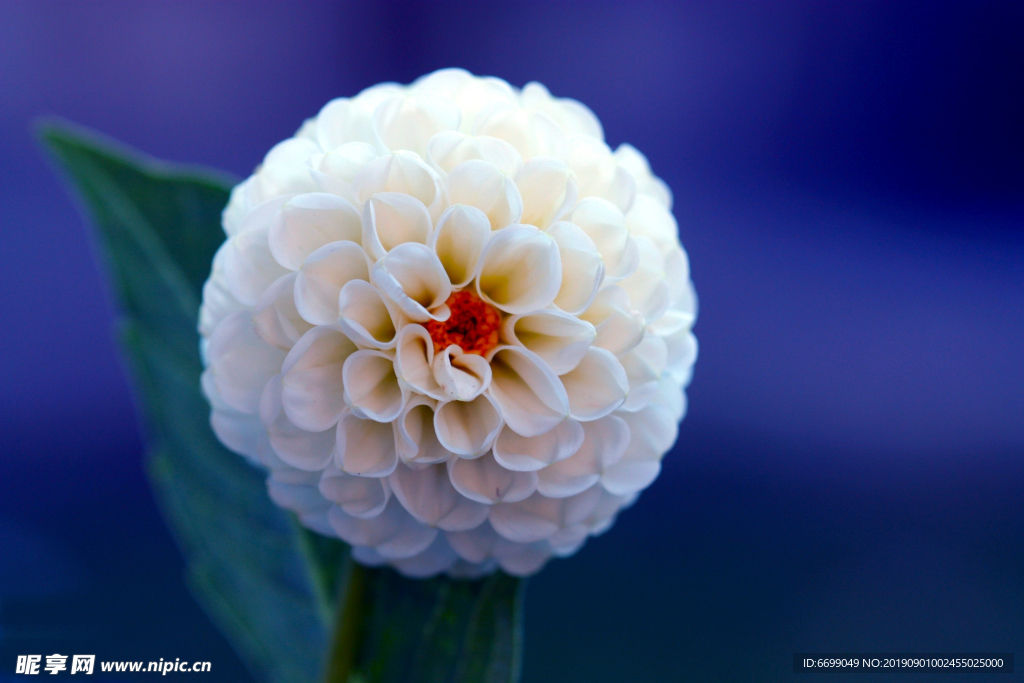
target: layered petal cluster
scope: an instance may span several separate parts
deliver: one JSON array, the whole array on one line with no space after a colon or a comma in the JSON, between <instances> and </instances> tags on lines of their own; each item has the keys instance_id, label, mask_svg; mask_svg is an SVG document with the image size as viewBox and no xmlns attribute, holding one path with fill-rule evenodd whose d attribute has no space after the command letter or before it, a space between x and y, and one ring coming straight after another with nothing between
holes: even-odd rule
<instances>
[{"instance_id":1,"label":"layered petal cluster","mask_svg":"<svg viewBox=\"0 0 1024 683\"><path fill-rule=\"evenodd\" d=\"M204 293L200 324L206 368L202 384L212 406L212 426L223 444L266 468L270 497L315 531L345 540L363 564L389 564L408 576L477 576L500 568L517 576L536 572L551 556L567 556L612 525L615 515L658 477L662 458L675 441L698 345L692 334L697 304L666 185L651 173L645 156L627 144L611 151L596 117L577 101L555 98L537 82L517 90L501 80L452 69L435 72L407 86L385 84L330 102L292 137L272 148L254 174L235 188L222 220L227 239L217 254Z\"/></svg>"}]
</instances>

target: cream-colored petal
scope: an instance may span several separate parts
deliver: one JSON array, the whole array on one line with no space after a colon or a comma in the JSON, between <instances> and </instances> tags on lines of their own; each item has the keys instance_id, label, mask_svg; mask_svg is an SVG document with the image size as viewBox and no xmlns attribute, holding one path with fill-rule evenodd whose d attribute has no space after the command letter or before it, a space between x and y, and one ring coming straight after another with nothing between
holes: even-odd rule
<instances>
[{"instance_id":1,"label":"cream-colored petal","mask_svg":"<svg viewBox=\"0 0 1024 683\"><path fill-rule=\"evenodd\" d=\"M360 418L351 413L347 413L340 418L337 429L337 442L334 456L337 467L343 472L354 476L378 478L390 475L398 465L398 460L394 430L391 424Z\"/></svg>"},{"instance_id":2,"label":"cream-colored petal","mask_svg":"<svg viewBox=\"0 0 1024 683\"><path fill-rule=\"evenodd\" d=\"M525 577L538 572L552 555L552 551L549 543L545 541L526 544L509 541L499 537L494 546L494 555L501 569L512 576Z\"/></svg>"},{"instance_id":3,"label":"cream-colored petal","mask_svg":"<svg viewBox=\"0 0 1024 683\"><path fill-rule=\"evenodd\" d=\"M494 459L504 468L514 471L535 471L572 456L581 446L585 433L580 423L572 419L566 419L550 430L541 435L530 437L521 436L506 426L499 435L493 447Z\"/></svg>"},{"instance_id":4,"label":"cream-colored petal","mask_svg":"<svg viewBox=\"0 0 1024 683\"><path fill-rule=\"evenodd\" d=\"M606 350L598 348L590 348L573 370L560 376L568 396L571 416L580 421L595 420L610 413L621 405L625 399L629 388L629 383L625 371L613 354Z\"/></svg>"},{"instance_id":5,"label":"cream-colored petal","mask_svg":"<svg viewBox=\"0 0 1024 683\"><path fill-rule=\"evenodd\" d=\"M396 375L393 358L385 352L365 349L352 353L345 361L343 372L345 401L358 417L381 422L390 422L396 419L401 412L408 397L408 391L401 386Z\"/></svg>"},{"instance_id":6,"label":"cream-colored petal","mask_svg":"<svg viewBox=\"0 0 1024 683\"><path fill-rule=\"evenodd\" d=\"M425 322L431 319L441 321L449 319L450 311L445 303L451 293L451 286L440 260L433 250L421 243L405 243L397 246L375 264L372 273L372 280L397 306L407 317L416 322Z\"/></svg>"},{"instance_id":7,"label":"cream-colored petal","mask_svg":"<svg viewBox=\"0 0 1024 683\"><path fill-rule=\"evenodd\" d=\"M386 148L393 151L408 150L417 153L423 158L427 158L427 143L437 133L448 130L458 130L461 120L461 114L458 105L445 98L429 95L418 96L397 96L384 101L374 111L374 126L381 142Z\"/></svg>"},{"instance_id":8,"label":"cream-colored petal","mask_svg":"<svg viewBox=\"0 0 1024 683\"><path fill-rule=\"evenodd\" d=\"M327 103L319 112L317 118L317 140L321 149L326 152L332 152L344 144L353 142L372 143L375 139L372 121L372 110L348 98L337 98Z\"/></svg>"},{"instance_id":9,"label":"cream-colored petal","mask_svg":"<svg viewBox=\"0 0 1024 683\"><path fill-rule=\"evenodd\" d=\"M281 460L288 465L304 471L321 471L330 462L335 448L335 431L333 427L321 432L311 432L298 428L283 411L281 375L277 375L268 382L262 396L260 407L260 419L267 430L272 448Z\"/></svg>"},{"instance_id":10,"label":"cream-colored petal","mask_svg":"<svg viewBox=\"0 0 1024 683\"><path fill-rule=\"evenodd\" d=\"M502 420L497 404L486 394L482 394L469 401L450 401L439 403L434 414L434 427L438 440L444 448L461 457L470 458L479 456L490 448L502 426Z\"/></svg>"},{"instance_id":11,"label":"cream-colored petal","mask_svg":"<svg viewBox=\"0 0 1024 683\"><path fill-rule=\"evenodd\" d=\"M643 314L646 323L650 324L660 319L670 304L671 297L662 263L663 259L656 246L646 237L637 237L636 241L640 255L639 265L634 273L618 283L629 295L632 308Z\"/></svg>"},{"instance_id":12,"label":"cream-colored petal","mask_svg":"<svg viewBox=\"0 0 1024 683\"><path fill-rule=\"evenodd\" d=\"M398 322L378 289L368 282L361 280L353 280L343 285L339 297L339 325L344 332L359 344L379 349L389 349L395 346Z\"/></svg>"},{"instance_id":13,"label":"cream-colored petal","mask_svg":"<svg viewBox=\"0 0 1024 683\"><path fill-rule=\"evenodd\" d=\"M295 282L295 305L302 318L313 325L334 325L338 319L338 305L341 288L352 280L369 280L369 263L364 251L354 242L342 241L324 245L309 255L298 272Z\"/></svg>"},{"instance_id":14,"label":"cream-colored petal","mask_svg":"<svg viewBox=\"0 0 1024 683\"><path fill-rule=\"evenodd\" d=\"M324 471L318 486L322 495L332 503L340 507L347 514L358 518L371 519L382 513L391 497L391 491L387 478L360 477L349 475L332 467Z\"/></svg>"},{"instance_id":15,"label":"cream-colored petal","mask_svg":"<svg viewBox=\"0 0 1024 683\"><path fill-rule=\"evenodd\" d=\"M493 164L482 160L471 160L460 163L448 173L448 197L451 204L462 204L478 208L487 215L493 230L498 230L506 226L517 223L522 215L523 205L518 189L512 179Z\"/></svg>"},{"instance_id":16,"label":"cream-colored petal","mask_svg":"<svg viewBox=\"0 0 1024 683\"><path fill-rule=\"evenodd\" d=\"M362 243L370 255L375 259L380 259L397 246L406 243L415 243L426 244L432 229L431 217L424 205L417 199L408 195L391 192L384 192L371 197L364 206L362 222Z\"/></svg>"},{"instance_id":17,"label":"cream-colored petal","mask_svg":"<svg viewBox=\"0 0 1024 683\"><path fill-rule=\"evenodd\" d=\"M632 274L636 269L639 262L639 254L635 241L629 232L624 216L619 208L606 200L594 197L589 197L580 201L571 213L570 221L580 227L593 241L601 255L604 262L606 279L610 282L616 282Z\"/></svg>"},{"instance_id":18,"label":"cream-colored petal","mask_svg":"<svg viewBox=\"0 0 1024 683\"><path fill-rule=\"evenodd\" d=\"M281 372L283 389L282 398L284 410L289 419L300 428L313 432L320 432L330 428L336 423L346 408L343 387L343 366L348 357L357 350L355 344L338 329L330 327L315 327L300 338L285 359Z\"/></svg>"},{"instance_id":19,"label":"cream-colored petal","mask_svg":"<svg viewBox=\"0 0 1024 683\"><path fill-rule=\"evenodd\" d=\"M399 379L414 390L437 400L447 400L447 396L443 391L434 378L432 365L434 357L433 343L426 329L420 325L411 324L403 326L397 337L396 348L395 370Z\"/></svg>"},{"instance_id":20,"label":"cream-colored petal","mask_svg":"<svg viewBox=\"0 0 1024 683\"><path fill-rule=\"evenodd\" d=\"M265 467L272 468L286 467L274 453L265 429L257 414L243 413L229 406L219 395L213 375L212 370L208 368L201 375L200 382L202 391L212 407L210 424L216 436L225 446L256 464L261 464Z\"/></svg>"},{"instance_id":21,"label":"cream-colored petal","mask_svg":"<svg viewBox=\"0 0 1024 683\"><path fill-rule=\"evenodd\" d=\"M531 112L515 105L499 102L495 102L481 109L476 119L473 130L474 134L492 136L508 142L518 150L526 163L536 155L559 156L565 151L566 139L564 133L552 119L541 112Z\"/></svg>"},{"instance_id":22,"label":"cream-colored petal","mask_svg":"<svg viewBox=\"0 0 1024 683\"><path fill-rule=\"evenodd\" d=\"M230 292L238 301L247 306L254 306L271 284L289 272L274 259L268 243L269 225L244 231L232 238L225 249L223 260L224 271Z\"/></svg>"},{"instance_id":23,"label":"cream-colored petal","mask_svg":"<svg viewBox=\"0 0 1024 683\"><path fill-rule=\"evenodd\" d=\"M630 444L623 456L617 463L606 469L601 479L601 485L609 492L616 495L628 495L646 488L657 478L661 468L661 459L674 442L678 434L678 424L670 408L652 403L642 410L634 413L619 413L630 429Z\"/></svg>"},{"instance_id":24,"label":"cream-colored petal","mask_svg":"<svg viewBox=\"0 0 1024 683\"><path fill-rule=\"evenodd\" d=\"M556 374L563 374L573 369L584 355L596 337L596 331L593 325L574 316L555 310L544 310L524 315L511 316L504 321L502 331L503 337L507 342L523 346L543 359Z\"/></svg>"},{"instance_id":25,"label":"cream-colored petal","mask_svg":"<svg viewBox=\"0 0 1024 683\"><path fill-rule=\"evenodd\" d=\"M399 456L406 464L417 465L433 464L446 461L453 456L438 440L434 426L435 401L425 396L414 394L410 398L395 424Z\"/></svg>"},{"instance_id":26,"label":"cream-colored petal","mask_svg":"<svg viewBox=\"0 0 1024 683\"><path fill-rule=\"evenodd\" d=\"M492 380L488 392L500 407L502 417L513 431L527 437L540 435L554 428L569 415L569 402L562 383L546 363L535 354L523 348L511 346L499 346L489 354L492 373Z\"/></svg>"},{"instance_id":27,"label":"cream-colored petal","mask_svg":"<svg viewBox=\"0 0 1024 683\"><path fill-rule=\"evenodd\" d=\"M593 342L594 346L606 349L618 356L626 352L641 342L644 332L644 322L643 315L632 308L629 296L620 286L614 285L602 288L589 307L579 317L594 325L596 330L596 336Z\"/></svg>"},{"instance_id":28,"label":"cream-colored petal","mask_svg":"<svg viewBox=\"0 0 1024 683\"><path fill-rule=\"evenodd\" d=\"M489 451L481 457L474 459L456 458L448 462L448 473L452 484L458 492L472 500L488 505L504 502L517 502L530 496L536 489L538 480L536 472L519 472L508 470L497 463Z\"/></svg>"},{"instance_id":29,"label":"cream-colored petal","mask_svg":"<svg viewBox=\"0 0 1024 683\"><path fill-rule=\"evenodd\" d=\"M641 197L647 196L655 200L665 208L671 211L672 203L672 192L663 181L652 174L647 158L631 145L624 143L615 150L614 155L619 166L629 172L635 178L637 193L634 207Z\"/></svg>"},{"instance_id":30,"label":"cream-colored petal","mask_svg":"<svg viewBox=\"0 0 1024 683\"><path fill-rule=\"evenodd\" d=\"M253 311L253 321L257 334L266 342L286 352L291 349L301 336L313 327L300 316L295 305L294 294L295 272L282 277L270 286L257 303Z\"/></svg>"},{"instance_id":31,"label":"cream-colored petal","mask_svg":"<svg viewBox=\"0 0 1024 683\"><path fill-rule=\"evenodd\" d=\"M435 135L428 144L428 160L437 169L446 174L451 172L458 165L469 160L479 160L488 162L496 166L503 174L513 177L518 173L523 164L522 157L514 147L505 141L487 136L471 136L455 131L447 131Z\"/></svg>"},{"instance_id":32,"label":"cream-colored petal","mask_svg":"<svg viewBox=\"0 0 1024 683\"><path fill-rule=\"evenodd\" d=\"M575 495L596 484L605 470L619 461L625 452L630 440L630 431L624 420L614 415L609 415L601 419L583 424L584 438L579 450L569 458L556 462L540 470L537 490L544 496L552 498L561 498Z\"/></svg>"},{"instance_id":33,"label":"cream-colored petal","mask_svg":"<svg viewBox=\"0 0 1024 683\"><path fill-rule=\"evenodd\" d=\"M316 191L316 186L305 161L311 156L321 151L317 144L307 139L291 138L277 144L268 152L256 173L259 195L264 198Z\"/></svg>"},{"instance_id":34,"label":"cream-colored petal","mask_svg":"<svg viewBox=\"0 0 1024 683\"><path fill-rule=\"evenodd\" d=\"M543 84L536 82L530 82L524 86L521 95L523 106L528 110L542 112L550 117L569 133L586 135L600 140L604 139L602 127L599 120L593 112L581 102L568 98L554 98Z\"/></svg>"},{"instance_id":35,"label":"cream-colored petal","mask_svg":"<svg viewBox=\"0 0 1024 683\"><path fill-rule=\"evenodd\" d=\"M314 180L321 191L337 195L354 203L353 183L359 171L368 164L376 159L378 155L373 145L363 142L350 142L324 154L313 155L308 162Z\"/></svg>"},{"instance_id":36,"label":"cream-colored petal","mask_svg":"<svg viewBox=\"0 0 1024 683\"><path fill-rule=\"evenodd\" d=\"M624 213L631 208L636 192L635 181L630 173L619 166L608 147L603 141L584 135L572 135L568 137L563 158L575 174L579 187L579 197L584 198L593 197L609 201Z\"/></svg>"},{"instance_id":37,"label":"cream-colored petal","mask_svg":"<svg viewBox=\"0 0 1024 683\"><path fill-rule=\"evenodd\" d=\"M483 523L478 526L469 530L454 532L446 532L445 535L453 550L465 561L476 564L485 562L492 556L495 543L500 539L489 523Z\"/></svg>"},{"instance_id":38,"label":"cream-colored petal","mask_svg":"<svg viewBox=\"0 0 1024 683\"><path fill-rule=\"evenodd\" d=\"M475 275L480 256L491 233L491 225L488 217L479 208L457 204L445 211L428 241L428 245L434 249L454 287L465 287Z\"/></svg>"},{"instance_id":39,"label":"cream-colored petal","mask_svg":"<svg viewBox=\"0 0 1024 683\"><path fill-rule=\"evenodd\" d=\"M326 244L343 240L360 243L362 228L359 212L346 200L333 194L321 193L308 193L292 197L284 206L269 230L269 247L275 259L283 266L291 270L298 270L309 255Z\"/></svg>"},{"instance_id":40,"label":"cream-colored petal","mask_svg":"<svg viewBox=\"0 0 1024 683\"><path fill-rule=\"evenodd\" d=\"M494 103L514 104L518 99L518 93L503 80L493 77L476 77L462 69L450 68L436 71L418 79L408 89L415 94L429 94L450 99L458 105L462 113L461 129L465 132L471 131L477 114L482 108Z\"/></svg>"},{"instance_id":41,"label":"cream-colored petal","mask_svg":"<svg viewBox=\"0 0 1024 683\"><path fill-rule=\"evenodd\" d=\"M409 513L421 523L447 531L462 531L475 528L485 521L488 511L487 506L468 499L459 494L452 485L449 479L446 467L440 464L417 470L413 470L403 465L398 467L389 479L395 495Z\"/></svg>"},{"instance_id":42,"label":"cream-colored petal","mask_svg":"<svg viewBox=\"0 0 1024 683\"><path fill-rule=\"evenodd\" d=\"M213 384L220 398L231 408L244 413L253 414L257 411L264 386L278 372L285 355L281 350L264 342L256 332L250 312L243 310L229 315L215 328L208 347L207 356Z\"/></svg>"},{"instance_id":43,"label":"cream-colored petal","mask_svg":"<svg viewBox=\"0 0 1024 683\"><path fill-rule=\"evenodd\" d=\"M692 372L692 368L697 358L698 352L698 342L694 335L685 329L670 336L664 338L667 347L666 370L676 382L685 386L689 383Z\"/></svg>"},{"instance_id":44,"label":"cream-colored petal","mask_svg":"<svg viewBox=\"0 0 1024 683\"><path fill-rule=\"evenodd\" d=\"M672 214L657 200L651 197L639 195L626 216L626 223L631 233L637 237L645 237L651 240L663 254L679 246L678 225ZM688 270L681 274L688 279Z\"/></svg>"},{"instance_id":45,"label":"cream-colored petal","mask_svg":"<svg viewBox=\"0 0 1024 683\"><path fill-rule=\"evenodd\" d=\"M421 202L426 208L432 220L437 218L448 205L440 176L415 154L404 151L400 151L379 157L358 171L352 185L352 192L357 203L364 204L370 200L372 196L382 193L394 193L407 195Z\"/></svg>"},{"instance_id":46,"label":"cream-colored petal","mask_svg":"<svg viewBox=\"0 0 1024 683\"><path fill-rule=\"evenodd\" d=\"M493 234L485 247L480 260L479 274L477 278L477 293L487 302L509 314L523 314L543 309L553 302L561 286L562 274L558 245L552 237L532 226L510 226Z\"/></svg>"},{"instance_id":47,"label":"cream-colored petal","mask_svg":"<svg viewBox=\"0 0 1024 683\"><path fill-rule=\"evenodd\" d=\"M596 504L600 496L599 487L594 487L572 497L558 499L548 498L536 493L524 500L514 503L501 503L491 507L489 519L496 532L507 540L519 543L530 543L547 539L564 527L582 521Z\"/></svg>"},{"instance_id":48,"label":"cream-colored petal","mask_svg":"<svg viewBox=\"0 0 1024 683\"><path fill-rule=\"evenodd\" d=\"M430 577L447 570L458 561L458 557L448 544L443 534L438 534L429 547L411 557L395 560L390 563L404 576L415 579L421 579Z\"/></svg>"},{"instance_id":49,"label":"cream-colored petal","mask_svg":"<svg viewBox=\"0 0 1024 683\"><path fill-rule=\"evenodd\" d=\"M562 269L562 280L560 290L554 301L556 307L573 314L578 314L588 307L598 292L604 277L604 265L601 255L592 239L574 224L565 221L556 223L546 230L555 240L558 245Z\"/></svg>"},{"instance_id":50,"label":"cream-colored petal","mask_svg":"<svg viewBox=\"0 0 1024 683\"><path fill-rule=\"evenodd\" d=\"M559 220L572 209L576 202L578 194L576 182L569 167L562 161L553 157L534 157L522 167L516 177L516 183L523 201L522 223L534 225L542 229Z\"/></svg>"},{"instance_id":51,"label":"cream-colored petal","mask_svg":"<svg viewBox=\"0 0 1024 683\"><path fill-rule=\"evenodd\" d=\"M369 519L364 519L348 515L338 506L331 507L329 514L330 525L341 539L354 546L372 546L375 552L381 557L389 559L411 557L426 549L434 540L438 533L437 529L422 524L409 514L394 496L386 505L384 511L376 517Z\"/></svg>"},{"instance_id":52,"label":"cream-colored petal","mask_svg":"<svg viewBox=\"0 0 1024 683\"><path fill-rule=\"evenodd\" d=\"M661 376L667 365L667 347L663 338L655 334L647 333L641 343L629 352L620 357L620 361L626 373L629 384L629 394L621 408L626 411L634 412L646 406L657 392Z\"/></svg>"},{"instance_id":53,"label":"cream-colored petal","mask_svg":"<svg viewBox=\"0 0 1024 683\"><path fill-rule=\"evenodd\" d=\"M433 368L434 378L449 400L471 401L485 391L489 386L492 375L489 362L480 355L463 353L458 345L451 345L434 357Z\"/></svg>"}]
</instances>

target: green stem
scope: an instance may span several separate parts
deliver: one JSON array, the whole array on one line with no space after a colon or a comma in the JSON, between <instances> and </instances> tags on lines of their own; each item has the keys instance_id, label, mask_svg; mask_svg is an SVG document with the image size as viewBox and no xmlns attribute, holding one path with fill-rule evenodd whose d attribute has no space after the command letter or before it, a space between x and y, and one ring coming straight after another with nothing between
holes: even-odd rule
<instances>
[{"instance_id":1,"label":"green stem","mask_svg":"<svg viewBox=\"0 0 1024 683\"><path fill-rule=\"evenodd\" d=\"M362 566L350 558L348 562L348 570L344 589L339 597L338 612L335 622L335 629L329 647L329 654L324 683L347 683L355 668L356 659L364 634L364 614L366 606L367 570Z\"/></svg>"}]
</instances>

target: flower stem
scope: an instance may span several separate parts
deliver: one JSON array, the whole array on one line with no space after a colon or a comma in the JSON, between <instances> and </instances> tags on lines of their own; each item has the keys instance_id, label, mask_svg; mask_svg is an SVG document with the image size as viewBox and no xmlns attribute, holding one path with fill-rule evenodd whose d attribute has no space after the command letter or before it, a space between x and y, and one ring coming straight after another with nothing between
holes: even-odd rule
<instances>
[{"instance_id":1,"label":"flower stem","mask_svg":"<svg viewBox=\"0 0 1024 683\"><path fill-rule=\"evenodd\" d=\"M364 635L364 613L366 606L367 569L350 558L348 562L347 573L343 591L339 595L337 616L335 622L335 629L329 647L329 654L324 683L347 683L355 668L357 654Z\"/></svg>"}]
</instances>

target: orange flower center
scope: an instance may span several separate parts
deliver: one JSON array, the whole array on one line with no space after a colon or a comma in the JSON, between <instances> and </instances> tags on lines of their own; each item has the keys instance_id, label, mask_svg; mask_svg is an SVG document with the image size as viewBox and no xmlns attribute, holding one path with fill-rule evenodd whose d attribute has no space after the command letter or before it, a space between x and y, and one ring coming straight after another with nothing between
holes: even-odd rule
<instances>
[{"instance_id":1,"label":"orange flower center","mask_svg":"<svg viewBox=\"0 0 1024 683\"><path fill-rule=\"evenodd\" d=\"M483 356L498 345L501 317L497 310L483 301L475 294L467 289L452 293L446 302L451 311L449 319L443 322L430 320L425 326L433 341L435 353L439 353L451 345L458 345L464 352Z\"/></svg>"}]
</instances>

